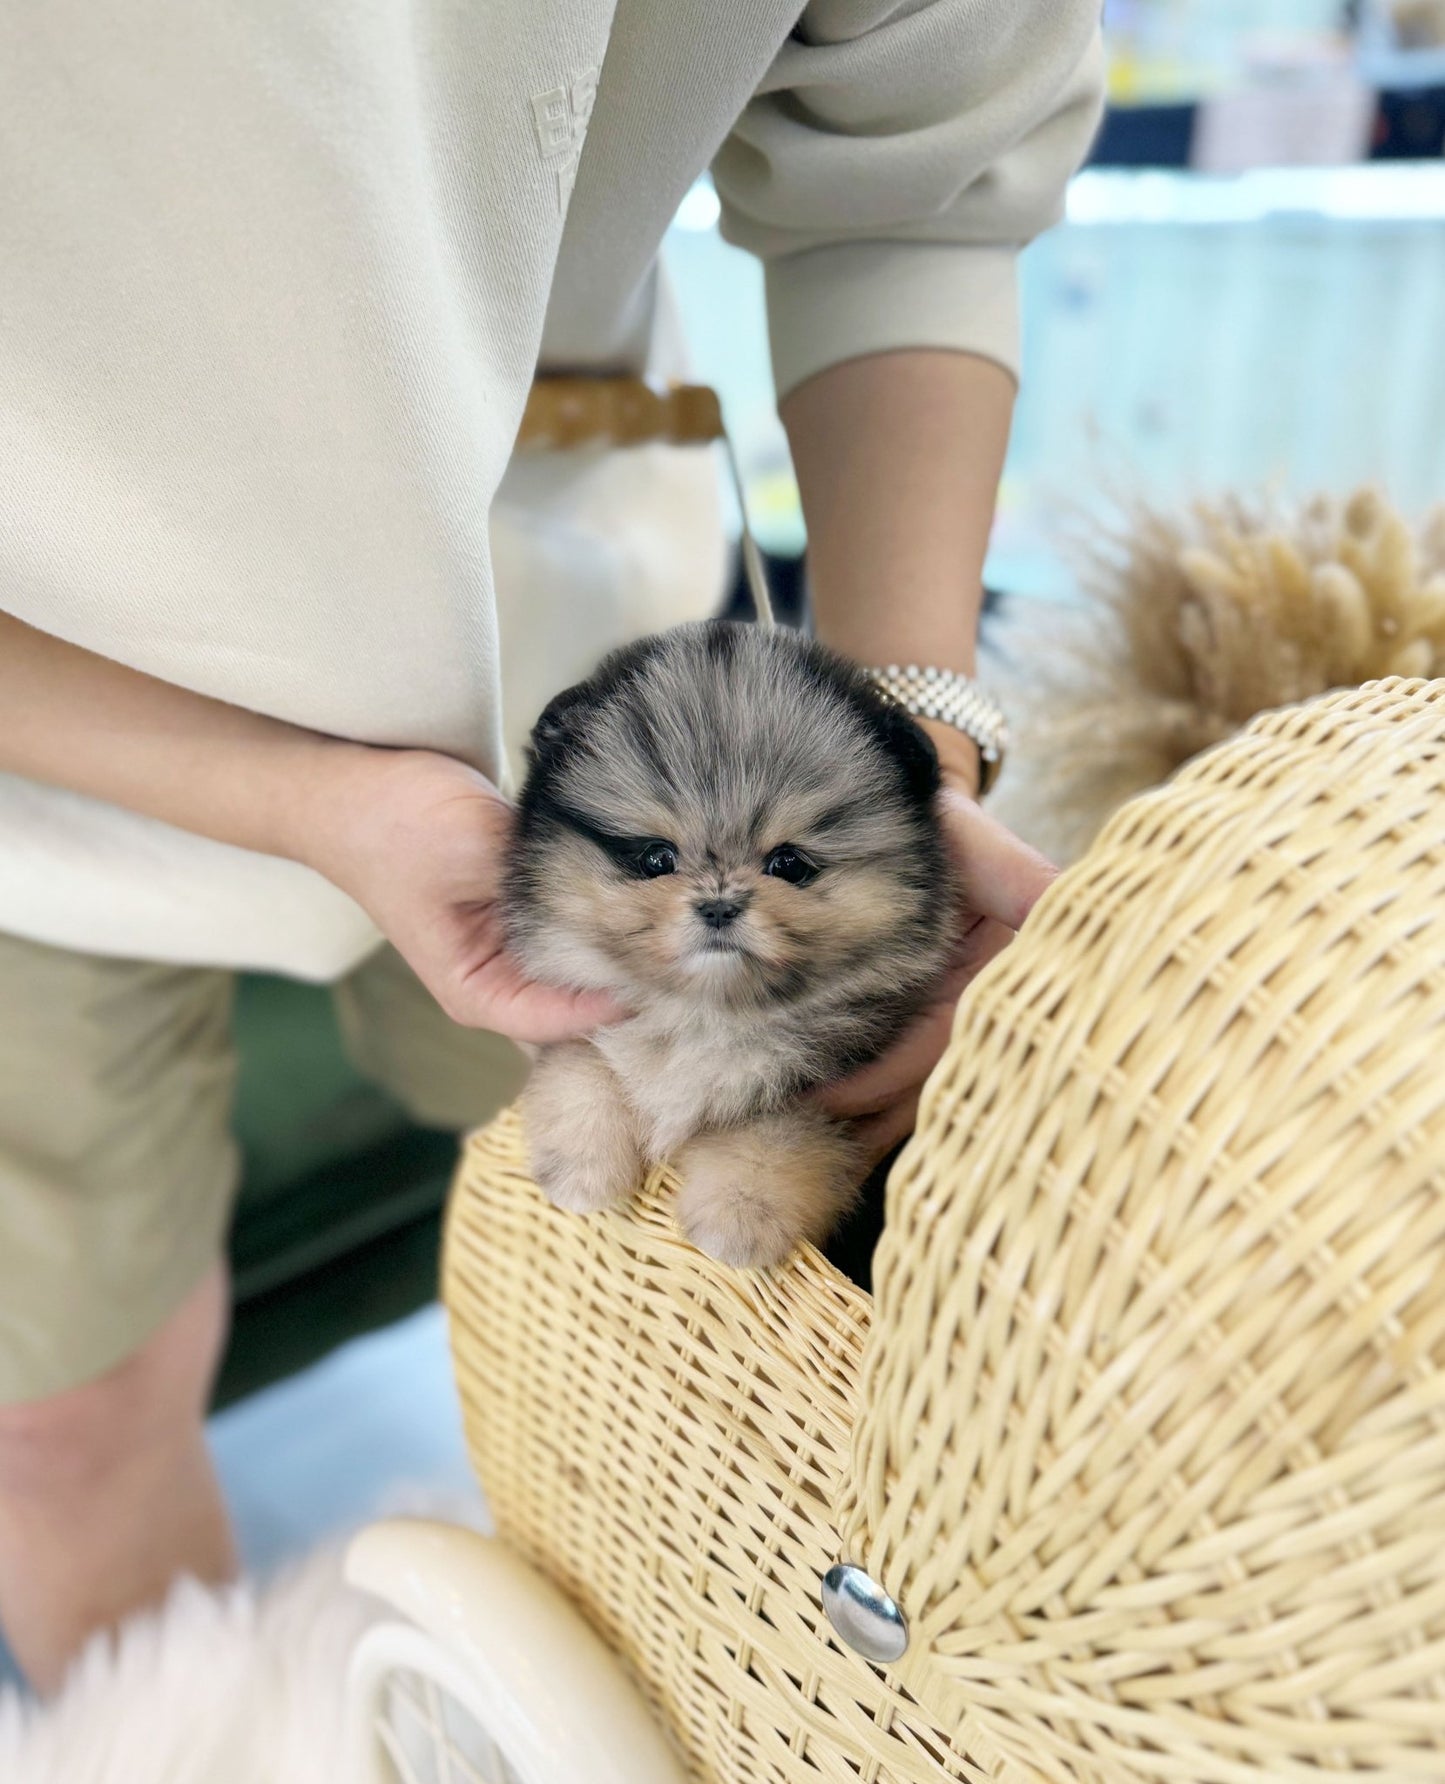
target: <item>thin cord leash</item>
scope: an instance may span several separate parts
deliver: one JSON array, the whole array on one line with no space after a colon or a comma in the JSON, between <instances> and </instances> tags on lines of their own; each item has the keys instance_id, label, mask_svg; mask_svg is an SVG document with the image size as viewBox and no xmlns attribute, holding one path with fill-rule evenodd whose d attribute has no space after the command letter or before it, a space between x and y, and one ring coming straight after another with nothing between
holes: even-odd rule
<instances>
[{"instance_id":1,"label":"thin cord leash","mask_svg":"<svg viewBox=\"0 0 1445 1784\"><path fill-rule=\"evenodd\" d=\"M757 624L770 630L777 624L764 561L751 527L740 466L715 392L707 386L677 385L658 391L641 379L540 376L532 385L515 444L515 450L563 450L598 444L623 447L652 443L681 445L721 443L740 513L742 564Z\"/></svg>"},{"instance_id":2,"label":"thin cord leash","mask_svg":"<svg viewBox=\"0 0 1445 1784\"><path fill-rule=\"evenodd\" d=\"M740 467L731 438L724 429L720 437L730 472L741 519L741 551L745 577L754 608L756 623L766 629L774 629L777 622L768 584L765 563L751 528L744 485Z\"/></svg>"}]
</instances>

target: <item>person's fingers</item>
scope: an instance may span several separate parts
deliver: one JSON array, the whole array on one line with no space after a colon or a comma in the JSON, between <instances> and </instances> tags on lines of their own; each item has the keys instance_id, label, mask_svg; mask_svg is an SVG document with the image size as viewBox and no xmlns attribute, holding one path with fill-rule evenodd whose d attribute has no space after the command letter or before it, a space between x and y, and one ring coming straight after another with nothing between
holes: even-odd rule
<instances>
[{"instance_id":1,"label":"person's fingers","mask_svg":"<svg viewBox=\"0 0 1445 1784\"><path fill-rule=\"evenodd\" d=\"M973 801L954 789L945 788L940 795L947 838L964 903L971 909L1017 931L1039 897L1058 873L1056 868Z\"/></svg>"},{"instance_id":2,"label":"person's fingers","mask_svg":"<svg viewBox=\"0 0 1445 1784\"><path fill-rule=\"evenodd\" d=\"M955 1004L962 992L981 970L1013 940L1015 932L999 919L981 916L970 924L959 938L949 979L945 986L945 995L951 1004Z\"/></svg>"},{"instance_id":3,"label":"person's fingers","mask_svg":"<svg viewBox=\"0 0 1445 1784\"><path fill-rule=\"evenodd\" d=\"M568 991L532 984L514 998L503 1013L501 1031L518 1042L542 1045L589 1036L598 1029L622 1020L629 1012L606 994Z\"/></svg>"},{"instance_id":4,"label":"person's fingers","mask_svg":"<svg viewBox=\"0 0 1445 1784\"><path fill-rule=\"evenodd\" d=\"M491 975L485 986L473 981L442 1001L445 1009L461 1025L488 1028L517 1042L543 1045L584 1037L625 1017L628 1012L612 998L602 993L579 992L542 985L523 977L510 961Z\"/></svg>"},{"instance_id":5,"label":"person's fingers","mask_svg":"<svg viewBox=\"0 0 1445 1784\"><path fill-rule=\"evenodd\" d=\"M607 994L547 986L529 977L506 947L501 923L494 909L484 908L464 916L462 934L451 963L439 966L415 959L410 962L451 1019L464 1026L487 1028L520 1043L543 1045L581 1037L625 1017L628 1012Z\"/></svg>"},{"instance_id":6,"label":"person's fingers","mask_svg":"<svg viewBox=\"0 0 1445 1784\"><path fill-rule=\"evenodd\" d=\"M452 1012L455 1019L469 1025L488 1027L519 1042L546 1044L582 1037L628 1013L612 998L604 994L551 987L528 978L512 955L504 952L491 959L483 972L471 975L461 988L460 1007Z\"/></svg>"},{"instance_id":7,"label":"person's fingers","mask_svg":"<svg viewBox=\"0 0 1445 1784\"><path fill-rule=\"evenodd\" d=\"M961 940L959 954L938 999L923 1012L886 1053L843 1080L821 1088L813 1094L823 1108L837 1117L853 1118L882 1111L923 1082L942 1054L950 1035L958 996L983 966L1007 945L1013 933L997 920L983 919L972 925Z\"/></svg>"},{"instance_id":8,"label":"person's fingers","mask_svg":"<svg viewBox=\"0 0 1445 1784\"><path fill-rule=\"evenodd\" d=\"M873 1114L890 1106L900 1095L921 1083L943 1051L951 1028L953 1012L952 1004L934 1004L910 1026L898 1043L882 1056L848 1077L814 1092L816 1101L830 1114L844 1119Z\"/></svg>"},{"instance_id":9,"label":"person's fingers","mask_svg":"<svg viewBox=\"0 0 1445 1784\"><path fill-rule=\"evenodd\" d=\"M916 1123L919 1097L914 1094L902 1099L877 1114L861 1118L853 1124L853 1133L863 1150L870 1169L899 1143L910 1135Z\"/></svg>"}]
</instances>

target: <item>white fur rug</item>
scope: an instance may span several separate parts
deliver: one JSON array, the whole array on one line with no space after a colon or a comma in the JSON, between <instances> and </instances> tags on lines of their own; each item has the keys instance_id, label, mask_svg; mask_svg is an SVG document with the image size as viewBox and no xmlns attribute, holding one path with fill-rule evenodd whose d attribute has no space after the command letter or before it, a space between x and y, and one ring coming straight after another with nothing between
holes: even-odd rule
<instances>
[{"instance_id":1,"label":"white fur rug","mask_svg":"<svg viewBox=\"0 0 1445 1784\"><path fill-rule=\"evenodd\" d=\"M96 1640L82 1655L60 1697L41 1707L13 1688L0 1687L0 1780L5 1784L341 1784L344 1675L354 1642L382 1609L341 1580L342 1546L336 1544L258 1588L249 1582L215 1592L188 1581L177 1586L162 1610L130 1620L114 1638Z\"/></svg>"}]
</instances>

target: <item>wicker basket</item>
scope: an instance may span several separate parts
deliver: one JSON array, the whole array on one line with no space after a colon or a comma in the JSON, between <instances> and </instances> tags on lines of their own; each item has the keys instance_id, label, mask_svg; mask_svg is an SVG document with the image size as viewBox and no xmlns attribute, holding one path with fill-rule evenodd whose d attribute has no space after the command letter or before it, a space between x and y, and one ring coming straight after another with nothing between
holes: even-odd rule
<instances>
[{"instance_id":1,"label":"wicker basket","mask_svg":"<svg viewBox=\"0 0 1445 1784\"><path fill-rule=\"evenodd\" d=\"M1120 813L966 999L891 1188L874 1304L809 1253L772 1278L714 1267L676 1235L662 1178L628 1212L584 1220L552 1212L526 1178L516 1122L508 1116L471 1141L452 1206L445 1284L472 1453L502 1533L573 1599L628 1663L698 1779L723 1784L966 1779L1099 1781L1445 1777L1445 684L1394 680L1273 715ZM838 1643L819 1609L819 1576L841 1556L865 1566L904 1607L912 1638L901 1661L876 1669Z\"/></svg>"}]
</instances>

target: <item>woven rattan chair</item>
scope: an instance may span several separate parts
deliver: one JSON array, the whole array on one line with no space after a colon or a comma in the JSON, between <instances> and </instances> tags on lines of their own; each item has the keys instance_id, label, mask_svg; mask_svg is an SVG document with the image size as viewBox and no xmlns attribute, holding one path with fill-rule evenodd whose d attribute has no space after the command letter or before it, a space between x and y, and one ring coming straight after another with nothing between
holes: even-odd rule
<instances>
[{"instance_id":1,"label":"woven rattan chair","mask_svg":"<svg viewBox=\"0 0 1445 1784\"><path fill-rule=\"evenodd\" d=\"M673 1226L665 1174L628 1211L585 1220L552 1211L527 1178L517 1121L507 1116L470 1141L452 1207L444 1285L472 1454L505 1545L558 1587L626 1665L692 1778L718 1784L963 1780L1445 1779L1445 684L1397 680L1272 715L1121 812L964 1000L913 1140L893 1174L873 1301L808 1252L775 1276L732 1273L689 1249ZM894 1664L870 1665L835 1636L820 1607L820 1581L840 1559L863 1567L902 1607L909 1645Z\"/></svg>"}]
</instances>

